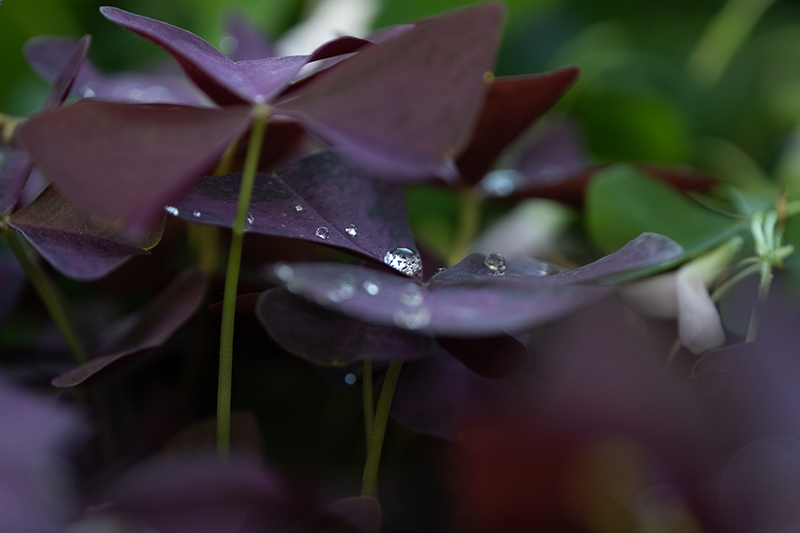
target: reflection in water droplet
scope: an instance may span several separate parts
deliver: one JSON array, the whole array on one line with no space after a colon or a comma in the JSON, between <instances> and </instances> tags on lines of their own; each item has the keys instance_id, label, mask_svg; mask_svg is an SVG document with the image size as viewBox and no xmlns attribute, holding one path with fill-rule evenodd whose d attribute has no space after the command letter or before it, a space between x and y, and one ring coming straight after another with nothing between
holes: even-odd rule
<instances>
[{"instance_id":1,"label":"reflection in water droplet","mask_svg":"<svg viewBox=\"0 0 800 533\"><path fill-rule=\"evenodd\" d=\"M173 206L166 206L165 209L168 213L174 216L179 216L179 209Z\"/></svg>"},{"instance_id":2,"label":"reflection in water droplet","mask_svg":"<svg viewBox=\"0 0 800 533\"><path fill-rule=\"evenodd\" d=\"M283 263L280 263L274 266L274 273L281 281L285 282L289 282L295 277L295 273L293 268L287 264Z\"/></svg>"},{"instance_id":3,"label":"reflection in water droplet","mask_svg":"<svg viewBox=\"0 0 800 533\"><path fill-rule=\"evenodd\" d=\"M418 307L423 303L424 297L424 293L421 287L415 283L411 282L405 286L400 296L400 300L402 304L411 307Z\"/></svg>"},{"instance_id":4,"label":"reflection in water droplet","mask_svg":"<svg viewBox=\"0 0 800 533\"><path fill-rule=\"evenodd\" d=\"M295 209L297 212L301 212L305 209L300 205L296 205L295 208Z\"/></svg>"},{"instance_id":5,"label":"reflection in water droplet","mask_svg":"<svg viewBox=\"0 0 800 533\"><path fill-rule=\"evenodd\" d=\"M252 225L254 222L254 217L252 213L248 212L246 218L247 223Z\"/></svg>"},{"instance_id":6,"label":"reflection in water droplet","mask_svg":"<svg viewBox=\"0 0 800 533\"><path fill-rule=\"evenodd\" d=\"M430 312L425 306L410 309L402 308L396 311L393 316L393 319L396 325L402 328L410 330L418 330L424 328L430 324L431 320L431 316Z\"/></svg>"},{"instance_id":7,"label":"reflection in water droplet","mask_svg":"<svg viewBox=\"0 0 800 533\"><path fill-rule=\"evenodd\" d=\"M345 377L345 383L349 385L353 385L356 381L357 380L356 375L352 373L348 373Z\"/></svg>"},{"instance_id":8,"label":"reflection in water droplet","mask_svg":"<svg viewBox=\"0 0 800 533\"><path fill-rule=\"evenodd\" d=\"M201 216L201 212L199 211L193 211L193 217L198 218L202 217Z\"/></svg>"},{"instance_id":9,"label":"reflection in water droplet","mask_svg":"<svg viewBox=\"0 0 800 533\"><path fill-rule=\"evenodd\" d=\"M487 255L484 261L484 265L489 268L493 276L504 275L506 268L505 259L503 255L499 253L495 252Z\"/></svg>"},{"instance_id":10,"label":"reflection in water droplet","mask_svg":"<svg viewBox=\"0 0 800 533\"><path fill-rule=\"evenodd\" d=\"M411 277L421 277L423 272L422 265L422 261L419 253L407 248L399 247L387 252L384 257L384 263L393 268Z\"/></svg>"},{"instance_id":11,"label":"reflection in water droplet","mask_svg":"<svg viewBox=\"0 0 800 533\"><path fill-rule=\"evenodd\" d=\"M369 295L374 296L380 293L380 283L371 280L367 280L363 282L363 288Z\"/></svg>"},{"instance_id":12,"label":"reflection in water droplet","mask_svg":"<svg viewBox=\"0 0 800 533\"><path fill-rule=\"evenodd\" d=\"M321 239L326 240L329 238L330 232L328 228L324 226L319 226L321 227L318 227L315 233L316 236Z\"/></svg>"},{"instance_id":13,"label":"reflection in water droplet","mask_svg":"<svg viewBox=\"0 0 800 533\"><path fill-rule=\"evenodd\" d=\"M352 237L356 237L358 229L356 225L354 224L350 224L350 225L346 227L344 231L349 235Z\"/></svg>"},{"instance_id":14,"label":"reflection in water droplet","mask_svg":"<svg viewBox=\"0 0 800 533\"><path fill-rule=\"evenodd\" d=\"M500 197L507 196L513 193L518 186L524 181L524 177L518 171L511 169L502 169L489 172L479 183L477 187L480 192L485 196L495 196Z\"/></svg>"}]
</instances>

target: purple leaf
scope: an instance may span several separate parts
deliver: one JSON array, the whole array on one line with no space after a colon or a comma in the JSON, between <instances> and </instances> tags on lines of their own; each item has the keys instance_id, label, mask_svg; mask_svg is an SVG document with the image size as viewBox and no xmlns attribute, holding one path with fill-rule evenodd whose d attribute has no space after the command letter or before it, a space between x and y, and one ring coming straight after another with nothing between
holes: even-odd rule
<instances>
[{"instance_id":1,"label":"purple leaf","mask_svg":"<svg viewBox=\"0 0 800 533\"><path fill-rule=\"evenodd\" d=\"M263 466L263 462L256 457L235 455L225 462L219 461L215 454L206 453L186 456L170 456L152 459L126 471L124 475L102 493L96 504L113 503L113 511L154 531L175 532L212 533L224 531L236 531L240 533L262 533L268 531L280 531L291 523L293 502L279 477Z\"/></svg>"},{"instance_id":2,"label":"purple leaf","mask_svg":"<svg viewBox=\"0 0 800 533\"><path fill-rule=\"evenodd\" d=\"M116 225L88 213L54 188L50 186L31 204L12 214L9 220L12 226L21 232L45 259L60 272L73 279L90 280L101 278L132 256L145 254L160 241L164 226L163 219L143 238L134 240L123 236Z\"/></svg>"},{"instance_id":3,"label":"purple leaf","mask_svg":"<svg viewBox=\"0 0 800 533\"><path fill-rule=\"evenodd\" d=\"M102 354L111 354L95 358L71 371L52 380L52 385L59 387L73 387L84 383L133 355L162 344L195 313L201 304L205 295L207 284L206 276L197 268L188 268L177 276L144 310L124 320L120 326L111 329L117 332L112 338L106 339L98 351Z\"/></svg>"},{"instance_id":4,"label":"purple leaf","mask_svg":"<svg viewBox=\"0 0 800 533\"><path fill-rule=\"evenodd\" d=\"M408 333L392 328L374 325L333 312L308 302L283 289L272 289L263 293L259 299L256 311L259 320L273 339L288 352L314 363L324 365L345 366L366 358L382 361L415 359L433 353L436 347L432 338Z\"/></svg>"},{"instance_id":5,"label":"purple leaf","mask_svg":"<svg viewBox=\"0 0 800 533\"><path fill-rule=\"evenodd\" d=\"M4 320L7 314L12 308L23 288L26 278L25 274L16 258L11 255L4 250L0 251L0 324Z\"/></svg>"},{"instance_id":6,"label":"purple leaf","mask_svg":"<svg viewBox=\"0 0 800 533\"><path fill-rule=\"evenodd\" d=\"M438 336L437 341L440 346L474 372L482 377L495 380L508 378L516 375L531 366L531 357L525 345L513 337L503 332L496 332L478 338L448 337Z\"/></svg>"},{"instance_id":7,"label":"purple leaf","mask_svg":"<svg viewBox=\"0 0 800 533\"><path fill-rule=\"evenodd\" d=\"M306 517L283 533L379 533L381 522L381 508L377 499L367 496L360 496L340 500L317 511Z\"/></svg>"},{"instance_id":8,"label":"purple leaf","mask_svg":"<svg viewBox=\"0 0 800 533\"><path fill-rule=\"evenodd\" d=\"M27 177L31 169L31 162L27 155L21 150L12 146L0 142L0 216L7 215L15 207L25 183Z\"/></svg>"},{"instance_id":9,"label":"purple leaf","mask_svg":"<svg viewBox=\"0 0 800 533\"><path fill-rule=\"evenodd\" d=\"M586 152L582 144L576 125L566 121L561 121L550 127L546 133L523 152L515 167L525 178L525 184L521 187L554 185L580 173L589 166Z\"/></svg>"},{"instance_id":10,"label":"purple leaf","mask_svg":"<svg viewBox=\"0 0 800 533\"><path fill-rule=\"evenodd\" d=\"M306 84L303 89L278 99L274 107L276 113L290 115L328 142L342 148L360 164L384 174L409 178L426 178L433 174L449 177L454 176L453 156L461 150L478 115L487 87L484 76L492 67L499 39L504 11L503 4L490 3L473 6L419 22L413 29L393 39L367 48Z\"/></svg>"},{"instance_id":11,"label":"purple leaf","mask_svg":"<svg viewBox=\"0 0 800 533\"><path fill-rule=\"evenodd\" d=\"M273 43L263 37L260 31L252 25L242 13L237 12L229 15L226 24L228 36L232 38L234 42L232 49L229 54L232 60L237 61L258 59L276 56Z\"/></svg>"},{"instance_id":12,"label":"purple leaf","mask_svg":"<svg viewBox=\"0 0 800 533\"><path fill-rule=\"evenodd\" d=\"M72 92L78 96L108 101L146 103L167 103L203 106L209 101L182 76L170 74L152 74L142 73L122 74L108 77L99 72L87 58L83 63L75 79ZM70 52L75 44L74 39L66 37L36 37L25 43L24 53L29 65L45 81L52 84L66 63Z\"/></svg>"},{"instance_id":13,"label":"purple leaf","mask_svg":"<svg viewBox=\"0 0 800 533\"><path fill-rule=\"evenodd\" d=\"M30 118L17 128L17 138L20 144L32 157L38 169L67 195L88 210L110 220L122 219L127 229L141 234L161 213L164 206L183 192L190 183L199 177L250 124L250 107L242 106L218 110L160 105L119 104L87 100L81 100L72 105L55 110L46 110Z\"/></svg>"},{"instance_id":14,"label":"purple leaf","mask_svg":"<svg viewBox=\"0 0 800 533\"><path fill-rule=\"evenodd\" d=\"M566 67L548 73L495 79L490 87L478 120L469 143L457 160L458 169L464 179L469 183L475 184L489 171L496 160L509 145L551 108L576 81L579 71L578 67Z\"/></svg>"},{"instance_id":15,"label":"purple leaf","mask_svg":"<svg viewBox=\"0 0 800 533\"><path fill-rule=\"evenodd\" d=\"M302 239L346 250L383 262L387 252L397 247L414 248L413 236L407 221L402 191L399 186L374 180L349 164L334 150L325 150L279 169L273 175L257 174L249 208L251 216L246 229L256 233ZM195 222L231 227L235 216L239 194L241 174L204 177L183 199L174 204L180 218Z\"/></svg>"},{"instance_id":16,"label":"purple leaf","mask_svg":"<svg viewBox=\"0 0 800 533\"><path fill-rule=\"evenodd\" d=\"M81 38L75 45L67 57L62 67L55 78L51 92L48 97L45 106L50 107L57 106L64 102L68 95L75 81L79 71L88 51L89 46L91 42L91 37L87 35Z\"/></svg>"},{"instance_id":17,"label":"purple leaf","mask_svg":"<svg viewBox=\"0 0 800 533\"><path fill-rule=\"evenodd\" d=\"M297 75L304 64L333 55L352 52L366 42L362 39L346 38L332 46L323 45L320 49L310 56L266 57L235 62L228 58L208 43L192 33L169 24L111 7L102 7L101 12L106 18L162 47L176 59L193 82L219 105L251 103L266 103L283 90Z\"/></svg>"}]
</instances>

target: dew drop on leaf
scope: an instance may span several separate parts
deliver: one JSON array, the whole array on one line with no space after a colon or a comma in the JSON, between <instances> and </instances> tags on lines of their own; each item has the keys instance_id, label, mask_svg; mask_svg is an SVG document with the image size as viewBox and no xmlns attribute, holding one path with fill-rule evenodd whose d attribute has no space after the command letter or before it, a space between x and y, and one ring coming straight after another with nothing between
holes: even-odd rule
<instances>
[{"instance_id":1,"label":"dew drop on leaf","mask_svg":"<svg viewBox=\"0 0 800 533\"><path fill-rule=\"evenodd\" d=\"M503 255L499 253L495 252L487 255L484 261L484 265L489 268L493 275L504 275L506 268L505 259Z\"/></svg>"},{"instance_id":2,"label":"dew drop on leaf","mask_svg":"<svg viewBox=\"0 0 800 533\"><path fill-rule=\"evenodd\" d=\"M200 218L201 216L201 212L199 211L195 211L194 210L193 215L196 218Z\"/></svg>"},{"instance_id":3,"label":"dew drop on leaf","mask_svg":"<svg viewBox=\"0 0 800 533\"><path fill-rule=\"evenodd\" d=\"M166 206L165 209L170 215L177 216L180 214L179 209L173 206Z\"/></svg>"},{"instance_id":4,"label":"dew drop on leaf","mask_svg":"<svg viewBox=\"0 0 800 533\"><path fill-rule=\"evenodd\" d=\"M326 240L329 238L330 232L328 228L324 226L319 226L321 227L318 227L315 233L316 236L321 239Z\"/></svg>"},{"instance_id":5,"label":"dew drop on leaf","mask_svg":"<svg viewBox=\"0 0 800 533\"><path fill-rule=\"evenodd\" d=\"M354 224L350 224L350 225L346 227L344 231L351 237L355 237L357 234L358 229L356 225Z\"/></svg>"},{"instance_id":6,"label":"dew drop on leaf","mask_svg":"<svg viewBox=\"0 0 800 533\"><path fill-rule=\"evenodd\" d=\"M379 294L380 290L380 283L370 280L365 280L363 283L363 287L365 291L368 294L372 296Z\"/></svg>"},{"instance_id":7,"label":"dew drop on leaf","mask_svg":"<svg viewBox=\"0 0 800 533\"><path fill-rule=\"evenodd\" d=\"M297 212L301 212L305 209L300 205L296 205L295 208L295 209Z\"/></svg>"},{"instance_id":8,"label":"dew drop on leaf","mask_svg":"<svg viewBox=\"0 0 800 533\"><path fill-rule=\"evenodd\" d=\"M398 247L387 252L384 257L384 263L393 268L411 277L421 277L423 272L422 265L422 261L419 253L404 247Z\"/></svg>"},{"instance_id":9,"label":"dew drop on leaf","mask_svg":"<svg viewBox=\"0 0 800 533\"><path fill-rule=\"evenodd\" d=\"M246 218L247 223L252 225L254 222L254 217L252 213L248 212Z\"/></svg>"}]
</instances>

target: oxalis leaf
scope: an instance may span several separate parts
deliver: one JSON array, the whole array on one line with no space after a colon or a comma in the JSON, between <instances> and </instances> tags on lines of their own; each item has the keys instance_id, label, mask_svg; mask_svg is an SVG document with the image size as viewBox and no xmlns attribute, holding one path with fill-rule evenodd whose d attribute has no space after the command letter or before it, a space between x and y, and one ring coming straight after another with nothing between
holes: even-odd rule
<instances>
[{"instance_id":1,"label":"oxalis leaf","mask_svg":"<svg viewBox=\"0 0 800 533\"><path fill-rule=\"evenodd\" d=\"M475 254L423 284L389 273L351 265L322 263L278 264L267 274L297 295L353 317L372 323L432 334L466 337L493 336L499 331L515 332L554 319L610 293L611 287L585 283L615 274L669 261L681 256L682 249L666 237L645 234L636 239L614 254L575 270L548 276L548 270L542 270L541 263L511 259L498 268L497 260Z\"/></svg>"},{"instance_id":2,"label":"oxalis leaf","mask_svg":"<svg viewBox=\"0 0 800 533\"><path fill-rule=\"evenodd\" d=\"M399 246L414 251L414 239L407 221L402 191L399 186L374 180L350 164L334 150L324 150L277 170L273 175L257 174L251 199L246 230L262 234L302 239L338 248L382 262L389 251ZM241 173L222 176L210 176L199 181L184 198L174 204L168 211L184 220L232 228L236 212L241 179Z\"/></svg>"},{"instance_id":3,"label":"oxalis leaf","mask_svg":"<svg viewBox=\"0 0 800 533\"><path fill-rule=\"evenodd\" d=\"M72 387L81 385L97 377L103 372L146 350L161 345L181 326L192 316L202 303L207 285L206 277L199 268L193 267L183 271L164 289L159 293L145 309L136 314L121 321L117 326L110 328L114 333L102 343L98 351L101 355L67 373L52 379L52 385L58 387Z\"/></svg>"},{"instance_id":4,"label":"oxalis leaf","mask_svg":"<svg viewBox=\"0 0 800 533\"><path fill-rule=\"evenodd\" d=\"M9 220L11 225L22 233L26 238L49 263L66 276L81 280L93 280L103 277L132 256L145 254L160 241L164 225L163 217L148 234L139 239L131 239L121 234L119 226L88 213L50 185L32 204L12 214Z\"/></svg>"}]
</instances>

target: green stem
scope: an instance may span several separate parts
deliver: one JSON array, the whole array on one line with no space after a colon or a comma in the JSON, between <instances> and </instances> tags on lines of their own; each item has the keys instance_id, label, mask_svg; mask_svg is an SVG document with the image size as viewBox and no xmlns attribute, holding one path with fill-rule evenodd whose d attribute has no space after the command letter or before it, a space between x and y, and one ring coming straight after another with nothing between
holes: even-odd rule
<instances>
[{"instance_id":1,"label":"green stem","mask_svg":"<svg viewBox=\"0 0 800 533\"><path fill-rule=\"evenodd\" d=\"M36 264L31 261L22 245L18 240L14 229L7 225L3 227L2 232L9 246L28 277L33 284L41 299L68 345L77 364L81 365L87 362L88 358L69 319L64 306L55 287L46 275Z\"/></svg>"},{"instance_id":2,"label":"green stem","mask_svg":"<svg viewBox=\"0 0 800 533\"><path fill-rule=\"evenodd\" d=\"M269 114L267 106L255 106L254 111L254 124L251 132L241 185L236 216L233 227L224 290L220 345L217 410L217 452L221 460L227 460L230 454L230 424L232 377L233 346L235 309L245 224L265 131Z\"/></svg>"},{"instance_id":3,"label":"green stem","mask_svg":"<svg viewBox=\"0 0 800 533\"><path fill-rule=\"evenodd\" d=\"M715 290L711 296L711 300L714 302L718 302L723 297L738 283L745 278L753 274L760 272L761 268L761 264L754 264L742 270L726 281Z\"/></svg>"},{"instance_id":4,"label":"green stem","mask_svg":"<svg viewBox=\"0 0 800 533\"><path fill-rule=\"evenodd\" d=\"M372 430L370 434L365 465L362 482L362 496L369 496L377 498L377 485L378 473L384 437L392 401L396 386L402 366L402 361L393 361L389 365L380 394Z\"/></svg>"},{"instance_id":5,"label":"green stem","mask_svg":"<svg viewBox=\"0 0 800 533\"><path fill-rule=\"evenodd\" d=\"M700 83L708 87L712 86L717 82L729 63L733 56L751 32L756 23L775 0L729 0L711 22L690 56L687 65L690 72Z\"/></svg>"},{"instance_id":6,"label":"green stem","mask_svg":"<svg viewBox=\"0 0 800 533\"><path fill-rule=\"evenodd\" d=\"M369 453L369 446L373 428L374 414L373 384L372 379L372 361L366 358L363 362L363 404L367 453Z\"/></svg>"},{"instance_id":7,"label":"green stem","mask_svg":"<svg viewBox=\"0 0 800 533\"><path fill-rule=\"evenodd\" d=\"M759 308L766 302L773 277L771 264L762 261L761 268L761 278L758 290L758 298L752 309L750 321L745 341L747 343L753 343L756 339L758 324L758 316Z\"/></svg>"},{"instance_id":8,"label":"green stem","mask_svg":"<svg viewBox=\"0 0 800 533\"><path fill-rule=\"evenodd\" d=\"M459 223L453 245L448 260L448 265L451 266L457 263L466 256L470 246L476 235L480 219L481 202L481 198L476 195L471 188L466 188L461 191L460 198L460 206Z\"/></svg>"}]
</instances>

